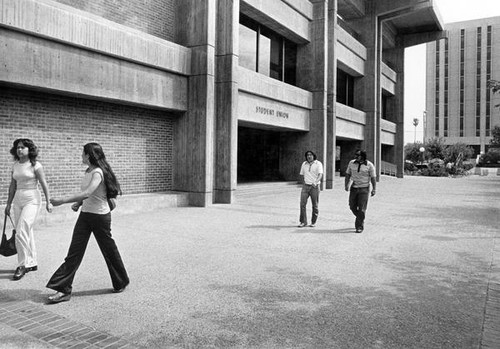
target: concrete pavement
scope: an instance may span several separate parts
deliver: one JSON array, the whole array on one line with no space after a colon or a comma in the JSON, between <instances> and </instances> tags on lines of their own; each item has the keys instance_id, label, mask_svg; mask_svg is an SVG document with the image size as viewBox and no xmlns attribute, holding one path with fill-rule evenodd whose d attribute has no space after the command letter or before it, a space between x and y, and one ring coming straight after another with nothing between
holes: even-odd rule
<instances>
[{"instance_id":1,"label":"concrete pavement","mask_svg":"<svg viewBox=\"0 0 500 349\"><path fill-rule=\"evenodd\" d=\"M500 348L500 266L499 217L500 177L490 175L459 178L382 177L375 197L370 199L364 233L354 234L354 217L348 209L342 179L337 179L334 189L320 194L320 217L315 228L298 228L299 188L266 195L241 197L236 204L202 208L184 207L121 215L118 208L113 217L113 233L130 275L132 285L122 294L113 294L105 264L94 240L90 242L86 255L76 276L72 301L55 305L43 303L51 291L43 287L62 261L68 248L74 220L38 227L36 234L39 256L39 270L28 274L20 281L10 281L16 257L0 258L0 348L99 348L373 348Z\"/></svg>"}]
</instances>

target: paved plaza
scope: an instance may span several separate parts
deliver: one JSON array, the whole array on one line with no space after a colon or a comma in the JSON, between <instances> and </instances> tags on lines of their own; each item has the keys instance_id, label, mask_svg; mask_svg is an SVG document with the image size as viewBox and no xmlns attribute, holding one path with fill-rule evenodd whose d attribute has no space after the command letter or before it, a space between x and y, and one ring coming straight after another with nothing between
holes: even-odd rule
<instances>
[{"instance_id":1,"label":"paved plaza","mask_svg":"<svg viewBox=\"0 0 500 349\"><path fill-rule=\"evenodd\" d=\"M336 178L334 190L323 191L320 196L320 215L316 228L298 228L300 188L243 196L233 205L217 205L207 208L174 208L124 215L117 210L113 217L113 233L130 275L131 284L123 294L113 294L105 263L93 238L76 277L71 301L55 305L45 305L45 299L52 292L43 286L63 260L68 247L74 220L38 227L36 234L40 270L28 273L21 281L11 281L17 257L0 257L0 348L364 348L500 348L500 176L491 173L487 176L472 175L465 178L381 177L376 196L369 200L365 232L354 234L354 217L348 209L342 178ZM69 204L57 210L70 210Z\"/></svg>"}]
</instances>

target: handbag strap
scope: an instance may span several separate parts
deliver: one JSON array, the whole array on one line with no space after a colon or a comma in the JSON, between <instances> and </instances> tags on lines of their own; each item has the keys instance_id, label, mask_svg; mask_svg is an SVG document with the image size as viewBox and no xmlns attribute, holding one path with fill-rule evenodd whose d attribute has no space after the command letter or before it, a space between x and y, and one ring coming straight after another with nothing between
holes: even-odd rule
<instances>
[{"instance_id":1,"label":"handbag strap","mask_svg":"<svg viewBox=\"0 0 500 349\"><path fill-rule=\"evenodd\" d=\"M16 227L10 215L8 215L9 218L13 228L15 229Z\"/></svg>"},{"instance_id":2,"label":"handbag strap","mask_svg":"<svg viewBox=\"0 0 500 349\"><path fill-rule=\"evenodd\" d=\"M9 215L5 215L4 219L3 230L2 235L5 235L6 225L7 221L6 217L9 217L11 223L14 230L15 232L15 225L13 221L11 216Z\"/></svg>"},{"instance_id":3,"label":"handbag strap","mask_svg":"<svg viewBox=\"0 0 500 349\"><path fill-rule=\"evenodd\" d=\"M4 220L3 229L2 236L5 235L6 225L7 220L6 217L8 215L5 215Z\"/></svg>"}]
</instances>

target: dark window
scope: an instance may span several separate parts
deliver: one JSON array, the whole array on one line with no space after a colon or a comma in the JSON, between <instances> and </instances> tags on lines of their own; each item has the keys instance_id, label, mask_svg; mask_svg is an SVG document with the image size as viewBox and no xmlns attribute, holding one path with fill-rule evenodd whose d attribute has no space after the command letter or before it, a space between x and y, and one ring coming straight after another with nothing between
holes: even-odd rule
<instances>
[{"instance_id":1,"label":"dark window","mask_svg":"<svg viewBox=\"0 0 500 349\"><path fill-rule=\"evenodd\" d=\"M257 70L257 49L258 27L254 25L254 23L247 20L245 16L240 18L239 35L239 65L248 69L255 71Z\"/></svg>"},{"instance_id":2,"label":"dark window","mask_svg":"<svg viewBox=\"0 0 500 349\"><path fill-rule=\"evenodd\" d=\"M297 45L251 19L244 15L240 15L240 28L239 32L240 38L239 65L275 79L291 84L295 85L296 81L296 67Z\"/></svg>"},{"instance_id":3,"label":"dark window","mask_svg":"<svg viewBox=\"0 0 500 349\"><path fill-rule=\"evenodd\" d=\"M337 71L337 102L354 108L354 77L339 69Z\"/></svg>"}]
</instances>

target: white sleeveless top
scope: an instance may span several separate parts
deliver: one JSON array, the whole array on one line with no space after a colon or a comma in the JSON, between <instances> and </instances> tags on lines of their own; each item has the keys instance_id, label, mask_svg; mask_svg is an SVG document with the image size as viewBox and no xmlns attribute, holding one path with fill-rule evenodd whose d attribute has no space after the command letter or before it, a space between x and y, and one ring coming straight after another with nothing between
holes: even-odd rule
<instances>
[{"instance_id":1,"label":"white sleeveless top","mask_svg":"<svg viewBox=\"0 0 500 349\"><path fill-rule=\"evenodd\" d=\"M35 171L43 167L37 160L34 167L30 161L22 163L16 161L13 166L12 171L12 176L15 181L16 179L16 188L19 190L29 190L38 189L38 181L36 177Z\"/></svg>"},{"instance_id":2,"label":"white sleeveless top","mask_svg":"<svg viewBox=\"0 0 500 349\"><path fill-rule=\"evenodd\" d=\"M104 181L104 177L103 172L100 168L96 168L91 171L86 171L86 172L81 184L81 191L85 190L89 185L91 181L94 174L101 176L101 181L99 185L96 189L88 198L84 200L82 205L81 212L93 213L98 214L106 214L110 212L110 209L107 200L106 187Z\"/></svg>"}]
</instances>

